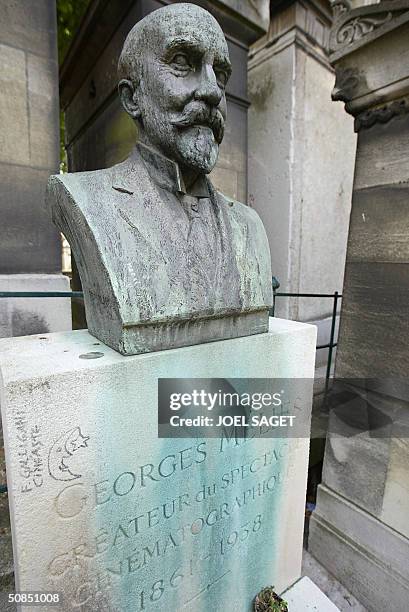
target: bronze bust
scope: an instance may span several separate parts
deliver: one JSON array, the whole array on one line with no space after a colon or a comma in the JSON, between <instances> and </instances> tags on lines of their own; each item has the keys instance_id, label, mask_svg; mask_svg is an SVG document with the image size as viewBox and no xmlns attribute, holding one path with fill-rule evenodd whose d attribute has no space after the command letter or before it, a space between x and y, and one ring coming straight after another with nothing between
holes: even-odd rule
<instances>
[{"instance_id":1,"label":"bronze bust","mask_svg":"<svg viewBox=\"0 0 409 612\"><path fill-rule=\"evenodd\" d=\"M231 72L227 43L219 24L206 10L192 4L173 4L155 11L136 24L127 37L119 61L119 93L123 107L138 125L139 141L129 158L122 163L107 169L54 176L50 178L47 194L54 221L69 241L75 255L83 286L89 332L124 355L141 353L266 332L268 328L268 310L272 302L270 256L267 238L261 220L254 210L217 192L206 176L216 164L219 146L223 138L226 109L225 87Z\"/></svg>"}]
</instances>

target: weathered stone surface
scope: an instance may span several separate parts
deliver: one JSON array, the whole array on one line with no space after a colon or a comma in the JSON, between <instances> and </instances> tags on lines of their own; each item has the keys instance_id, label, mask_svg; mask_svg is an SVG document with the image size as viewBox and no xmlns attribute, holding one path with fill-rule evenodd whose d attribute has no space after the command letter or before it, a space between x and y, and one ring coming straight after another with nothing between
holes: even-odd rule
<instances>
[{"instance_id":1,"label":"weathered stone surface","mask_svg":"<svg viewBox=\"0 0 409 612\"><path fill-rule=\"evenodd\" d=\"M55 273L61 271L61 244L58 232L52 223L49 213L46 209L44 201L45 190L50 171L16 165L0 164L1 204L1 214L3 219L8 221L0 224L0 274L37 273Z\"/></svg>"},{"instance_id":2,"label":"weathered stone surface","mask_svg":"<svg viewBox=\"0 0 409 612\"><path fill-rule=\"evenodd\" d=\"M29 124L30 142L30 161L32 166L53 169L59 166L60 156L59 137L59 118L58 95L58 66L57 61L53 61L48 58L42 58L33 54L27 54L27 78L29 114L30 120Z\"/></svg>"},{"instance_id":3,"label":"weathered stone surface","mask_svg":"<svg viewBox=\"0 0 409 612\"><path fill-rule=\"evenodd\" d=\"M71 329L71 298L24 298L0 298L0 338L61 331L67 331ZM61 274L10 274L0 275L0 291L11 292L24 292L28 291L39 292L70 291L70 282L68 277Z\"/></svg>"},{"instance_id":4,"label":"weathered stone surface","mask_svg":"<svg viewBox=\"0 0 409 612\"><path fill-rule=\"evenodd\" d=\"M126 39L118 62L119 92L123 107L138 127L139 143L125 162L107 170L51 177L48 190L48 200L55 222L71 244L83 286L89 331L122 354L134 354L265 332L268 327L268 310L272 302L270 257L267 236L256 212L216 192L206 176L214 169L223 137L226 114L226 87L232 70L227 43L218 22L206 11L194 5L182 3L168 6L153 12L135 25ZM243 143L231 137L231 166L242 156Z\"/></svg>"},{"instance_id":5,"label":"weathered stone surface","mask_svg":"<svg viewBox=\"0 0 409 612\"><path fill-rule=\"evenodd\" d=\"M407 517L409 514L409 456L408 423L405 427L396 428L396 432L390 444L388 477L386 481L380 517L382 521L409 539L409 528Z\"/></svg>"},{"instance_id":6,"label":"weathered stone surface","mask_svg":"<svg viewBox=\"0 0 409 612\"><path fill-rule=\"evenodd\" d=\"M331 489L321 485L319 488L317 508L310 520L309 552L320 560L324 567L346 586L368 610L390 610L392 605L397 612L406 612L409 595L409 578L408 565L409 547L407 538L402 536L381 521L354 505Z\"/></svg>"},{"instance_id":7,"label":"weathered stone surface","mask_svg":"<svg viewBox=\"0 0 409 612\"><path fill-rule=\"evenodd\" d=\"M409 115L397 117L387 124L378 124L366 130L362 130L359 135L359 147L360 153L357 157L354 184L354 190L382 185L389 185L401 182L407 182L409 174L409 156L407 150L409 127Z\"/></svg>"},{"instance_id":8,"label":"weathered stone surface","mask_svg":"<svg viewBox=\"0 0 409 612\"><path fill-rule=\"evenodd\" d=\"M339 608L329 600L327 596L307 577L304 577L289 589L283 593L282 597L287 602L289 610L292 612L306 612L310 611L321 612L339 612Z\"/></svg>"},{"instance_id":9,"label":"weathered stone surface","mask_svg":"<svg viewBox=\"0 0 409 612\"><path fill-rule=\"evenodd\" d=\"M346 265L343 305L340 324L340 335L342 339L337 348L336 376L348 378L361 377L373 378L396 377L406 378L409 365L409 358L406 339L409 332L408 308L409 292L409 265L377 262L351 262ZM392 350L394 358L390 359Z\"/></svg>"},{"instance_id":10,"label":"weathered stone surface","mask_svg":"<svg viewBox=\"0 0 409 612\"><path fill-rule=\"evenodd\" d=\"M260 27L264 31L268 30L269 24L269 4L268 0L254 0L251 2L243 2L240 0L221 0L221 4L223 4L242 15L242 16Z\"/></svg>"},{"instance_id":11,"label":"weathered stone surface","mask_svg":"<svg viewBox=\"0 0 409 612\"><path fill-rule=\"evenodd\" d=\"M334 77L325 52L325 37L319 27L329 28L329 19L323 17L321 8L325 3L296 2L271 2L272 16L269 34L255 44L250 52L249 77L249 201L262 218L270 243L273 274L280 280L282 292L331 293L342 288L348 230L356 140L353 130L353 120L343 112L342 105L333 104L330 99ZM330 315L332 307L331 299L295 299L279 298L276 303L278 316L301 320L316 321Z\"/></svg>"},{"instance_id":12,"label":"weathered stone surface","mask_svg":"<svg viewBox=\"0 0 409 612\"><path fill-rule=\"evenodd\" d=\"M30 0L3 0L0 4L0 39L4 44L19 48L48 58L56 55L56 4L47 0L37 0L33 2Z\"/></svg>"},{"instance_id":13,"label":"weathered stone surface","mask_svg":"<svg viewBox=\"0 0 409 612\"><path fill-rule=\"evenodd\" d=\"M99 343L86 331L1 340L2 412L6 446L10 498L14 514L13 533L15 545L16 589L63 591L67 600L60 610L69 612L81 601L83 612L133 612L140 609L202 612L210 610L250 612L253 598L268 583L282 591L300 577L309 439L217 439L157 439L157 380L164 377L313 377L316 330L311 326L273 319L268 334L126 358ZM251 475L244 465L267 454L268 461L255 462L260 469ZM27 451L27 469L22 471L21 455ZM304 397L303 405L309 406L310 398ZM247 490L247 503L241 503ZM95 355L93 360L80 357Z\"/></svg>"},{"instance_id":14,"label":"weathered stone surface","mask_svg":"<svg viewBox=\"0 0 409 612\"><path fill-rule=\"evenodd\" d=\"M380 517L382 508L385 486L388 474L389 462L389 452L390 440L386 438L378 438L365 432L355 431L349 427L338 424L336 436L333 431L334 423L330 421L330 428L331 434L326 444L325 465L323 475L323 482L329 487L374 515ZM346 437L341 437L342 432Z\"/></svg>"},{"instance_id":15,"label":"weathered stone surface","mask_svg":"<svg viewBox=\"0 0 409 612\"><path fill-rule=\"evenodd\" d=\"M2 127L0 131L0 162L24 164L29 163L30 155L28 125L26 67L26 60L25 53L21 50L0 44L0 123Z\"/></svg>"},{"instance_id":16,"label":"weathered stone surface","mask_svg":"<svg viewBox=\"0 0 409 612\"><path fill-rule=\"evenodd\" d=\"M350 12L341 13L334 23L332 34L332 44L335 40L341 48L336 50L330 57L336 69L336 82L332 99L344 101L346 110L355 116L363 111L373 111L380 106L408 95L409 91L406 65L406 61L396 61L407 57L407 40L409 33L409 0L400 0L394 4L376 3L366 7L361 6Z\"/></svg>"},{"instance_id":17,"label":"weathered stone surface","mask_svg":"<svg viewBox=\"0 0 409 612\"><path fill-rule=\"evenodd\" d=\"M408 216L409 182L358 190L354 194L354 200L351 214L349 243L347 261L352 262L358 262L409 263L409 220Z\"/></svg>"},{"instance_id":18,"label":"weathered stone surface","mask_svg":"<svg viewBox=\"0 0 409 612\"><path fill-rule=\"evenodd\" d=\"M27 276L36 273L47 275L61 273L61 246L59 234L53 226L49 212L45 210L44 199L46 184L50 174L59 170L59 117L56 33L56 3L45 0L4 0L0 5L0 225L0 273L2 290L28 289L22 285ZM41 301L30 311L30 306L22 301L15 303L16 309L12 312L11 303L1 299L0 304L0 336L8 336L18 330L28 333L56 329L54 316ZM30 279L29 285L41 290L43 279ZM69 316L62 319L60 329L66 329L70 320ZM20 280L3 278L7 275L22 274ZM40 324L45 319L54 321L50 327Z\"/></svg>"},{"instance_id":19,"label":"weathered stone surface","mask_svg":"<svg viewBox=\"0 0 409 612\"><path fill-rule=\"evenodd\" d=\"M367 612L367 609L353 596L351 592L347 589L323 566L304 548L303 554L302 575L309 577L333 603L343 612Z\"/></svg>"},{"instance_id":20,"label":"weathered stone surface","mask_svg":"<svg viewBox=\"0 0 409 612\"><path fill-rule=\"evenodd\" d=\"M337 378L377 379L371 383L355 384L359 397L365 396L364 388L370 385L375 388L351 417L355 424L346 425L334 413L331 417L331 435L327 442L322 484L319 488L317 507L310 524L309 550L370 610L393 609L405 612L409 598L409 533L406 519L409 509L407 397L395 392L406 384L409 361L407 338L409 331L408 320L409 246L407 226L408 184L409 85L408 61L409 1L383 2L338 12L332 39L337 80L333 95L335 99L344 101L346 110L356 117L355 129L359 132L350 229L335 373Z\"/></svg>"}]
</instances>

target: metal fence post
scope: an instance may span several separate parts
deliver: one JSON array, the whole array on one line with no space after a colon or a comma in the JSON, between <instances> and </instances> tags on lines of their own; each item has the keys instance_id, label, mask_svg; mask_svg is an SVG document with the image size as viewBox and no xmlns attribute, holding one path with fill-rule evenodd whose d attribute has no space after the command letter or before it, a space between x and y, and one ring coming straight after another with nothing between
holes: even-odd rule
<instances>
[{"instance_id":1,"label":"metal fence post","mask_svg":"<svg viewBox=\"0 0 409 612\"><path fill-rule=\"evenodd\" d=\"M273 303L272 307L270 311L270 316L275 316L276 293L280 286L280 282L278 280L275 276L272 276L272 280L273 298Z\"/></svg>"},{"instance_id":2,"label":"metal fence post","mask_svg":"<svg viewBox=\"0 0 409 612\"><path fill-rule=\"evenodd\" d=\"M334 343L335 330L336 324L337 306L339 295L338 291L334 291L334 296L333 308L332 317L330 337L328 357L326 373L325 394L327 394L328 389L331 370L333 350L334 346L337 346Z\"/></svg>"}]
</instances>

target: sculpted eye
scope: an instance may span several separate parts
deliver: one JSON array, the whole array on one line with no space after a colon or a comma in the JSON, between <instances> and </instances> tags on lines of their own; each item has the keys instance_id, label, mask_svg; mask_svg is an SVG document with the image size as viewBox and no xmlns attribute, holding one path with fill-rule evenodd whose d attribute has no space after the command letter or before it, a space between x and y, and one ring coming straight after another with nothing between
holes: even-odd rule
<instances>
[{"instance_id":1,"label":"sculpted eye","mask_svg":"<svg viewBox=\"0 0 409 612\"><path fill-rule=\"evenodd\" d=\"M215 69L215 73L218 85L223 88L225 88L227 84L228 78L227 72Z\"/></svg>"},{"instance_id":2,"label":"sculpted eye","mask_svg":"<svg viewBox=\"0 0 409 612\"><path fill-rule=\"evenodd\" d=\"M188 59L186 55L181 53L179 53L174 56L172 60L172 64L176 65L178 67L184 69L188 69L190 66Z\"/></svg>"}]
</instances>

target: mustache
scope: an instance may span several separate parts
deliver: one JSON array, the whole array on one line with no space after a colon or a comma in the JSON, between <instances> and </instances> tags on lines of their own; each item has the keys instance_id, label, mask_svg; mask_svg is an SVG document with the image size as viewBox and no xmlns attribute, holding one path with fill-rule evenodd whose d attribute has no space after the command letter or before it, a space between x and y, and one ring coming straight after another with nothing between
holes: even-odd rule
<instances>
[{"instance_id":1,"label":"mustache","mask_svg":"<svg viewBox=\"0 0 409 612\"><path fill-rule=\"evenodd\" d=\"M219 109L207 105L200 102L193 101L186 106L182 114L170 120L172 125L179 128L190 127L196 125L200 125L208 127L212 130L216 141L219 145L223 140L225 123L224 119Z\"/></svg>"}]
</instances>

